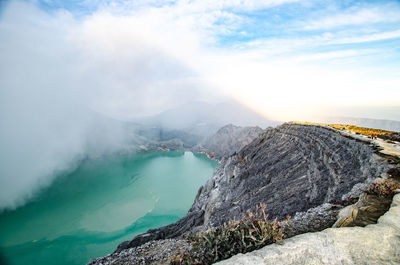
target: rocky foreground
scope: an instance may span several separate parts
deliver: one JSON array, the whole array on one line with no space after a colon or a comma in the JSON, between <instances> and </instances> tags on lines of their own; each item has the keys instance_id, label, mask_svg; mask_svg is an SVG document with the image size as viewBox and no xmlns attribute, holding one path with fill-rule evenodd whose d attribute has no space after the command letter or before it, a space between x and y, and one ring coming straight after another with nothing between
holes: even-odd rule
<instances>
[{"instance_id":1,"label":"rocky foreground","mask_svg":"<svg viewBox=\"0 0 400 265\"><path fill-rule=\"evenodd\" d=\"M332 228L327 229L321 232L303 234L283 241L282 244L273 244L247 254L239 254L227 260L216 263L220 265L275 265L298 264L315 264L338 265L371 264L400 264L400 193L394 196L390 210L380 217L377 224L372 224L365 227L354 227Z\"/></svg>"},{"instance_id":2,"label":"rocky foreground","mask_svg":"<svg viewBox=\"0 0 400 265\"><path fill-rule=\"evenodd\" d=\"M399 163L397 158L381 155L375 147L367 142L343 135L337 130L316 126L293 124L285 124L274 129L268 129L238 152L224 158L211 179L199 190L193 205L185 217L175 223L158 229L154 229L121 244L113 255L91 261L91 264L163 264L179 249L188 248L187 242L179 238L184 234L211 226L217 226L233 218L240 218L243 212L253 209L260 202L265 202L271 218L281 219L288 215L293 217L285 232L290 237L303 233L321 231L337 223L340 210L358 201L357 212L345 208L342 212L350 212L350 220L345 214L342 224L351 225L367 225L372 223L390 207L390 201L378 200L372 195L367 197L364 192L375 179L381 177L388 178L387 172ZM310 241L310 245L304 245L312 247L312 242L324 243L324 246L337 242L334 240ZM155 258L154 253L165 253ZM296 237L283 242L293 242ZM284 253L278 249L276 253ZM240 260L235 263L242 264ZM253 260L251 255L248 259Z\"/></svg>"}]
</instances>

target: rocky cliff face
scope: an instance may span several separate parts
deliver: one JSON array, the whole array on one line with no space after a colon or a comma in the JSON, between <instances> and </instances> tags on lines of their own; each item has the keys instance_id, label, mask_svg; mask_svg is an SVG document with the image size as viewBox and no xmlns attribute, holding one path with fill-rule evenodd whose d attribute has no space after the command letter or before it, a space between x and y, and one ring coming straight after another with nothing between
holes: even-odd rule
<instances>
[{"instance_id":1,"label":"rocky cliff face","mask_svg":"<svg viewBox=\"0 0 400 265\"><path fill-rule=\"evenodd\" d=\"M374 149L364 143L351 138L344 137L336 131L321 127L290 124L285 124L275 129L267 130L250 144L243 148L239 153L228 158L216 171L214 175L200 191L190 212L204 212L203 225L218 225L235 216L239 217L241 213L253 208L258 202L265 202L269 213L272 218L283 218L287 215L308 215L310 225L304 223L295 228L302 230L294 233L319 230L332 225L336 216L336 211L339 206L329 202L344 200L351 197L359 197L361 189L387 169L387 165L380 156L374 155ZM312 221L319 218L319 222Z\"/></svg>"},{"instance_id":2,"label":"rocky cliff face","mask_svg":"<svg viewBox=\"0 0 400 265\"><path fill-rule=\"evenodd\" d=\"M259 127L241 127L230 124L221 128L213 135L206 138L192 149L196 152L203 152L218 160L222 159L223 157L227 157L240 150L245 146L255 139L263 130Z\"/></svg>"},{"instance_id":3,"label":"rocky cliff face","mask_svg":"<svg viewBox=\"0 0 400 265\"><path fill-rule=\"evenodd\" d=\"M150 230L146 233L121 244L114 255L116 257L130 248L137 247L152 240L163 240L169 238L176 238L188 232L211 226L219 225L235 217L240 217L243 212L253 209L260 202L265 202L271 218L282 218L288 215L294 216L286 233L290 236L312 231L320 231L331 226L335 223L338 212L348 202L358 197L371 181L385 172L391 167L384 158L376 154L374 148L366 143L350 137L346 137L333 129L295 124L285 124L273 129L267 129L254 140L238 152L228 157L224 158L212 177L199 191L193 205L185 217L173 224L158 229ZM108 260L112 260L114 256L108 256ZM99 260L92 263L103 262L106 260Z\"/></svg>"}]
</instances>

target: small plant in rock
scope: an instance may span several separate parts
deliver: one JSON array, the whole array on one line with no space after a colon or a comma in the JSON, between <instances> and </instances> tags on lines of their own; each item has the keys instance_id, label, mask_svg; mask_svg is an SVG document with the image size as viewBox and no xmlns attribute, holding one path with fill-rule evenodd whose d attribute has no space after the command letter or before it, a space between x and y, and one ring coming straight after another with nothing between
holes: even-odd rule
<instances>
[{"instance_id":1,"label":"small plant in rock","mask_svg":"<svg viewBox=\"0 0 400 265\"><path fill-rule=\"evenodd\" d=\"M371 184L366 192L369 194L376 195L380 197L392 197L395 193L396 190L400 189L400 182L390 181L381 181L379 182L375 182Z\"/></svg>"},{"instance_id":2,"label":"small plant in rock","mask_svg":"<svg viewBox=\"0 0 400 265\"><path fill-rule=\"evenodd\" d=\"M242 220L233 219L219 227L213 227L195 234L190 234L186 239L190 242L192 246L191 250L178 256L175 256L172 262L174 264L210 264L230 257L239 253L244 253L258 249L268 244L280 241L284 238L283 229L285 224L289 221L290 217L283 221L271 220L268 219L268 214L265 212L266 204L262 203L256 208L256 211L246 212Z\"/></svg>"}]
</instances>

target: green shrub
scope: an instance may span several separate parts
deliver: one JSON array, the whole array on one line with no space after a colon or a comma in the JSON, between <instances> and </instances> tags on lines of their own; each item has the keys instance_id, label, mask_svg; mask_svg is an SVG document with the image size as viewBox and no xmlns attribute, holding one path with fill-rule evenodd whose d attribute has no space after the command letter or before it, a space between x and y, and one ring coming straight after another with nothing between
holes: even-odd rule
<instances>
[{"instance_id":1,"label":"green shrub","mask_svg":"<svg viewBox=\"0 0 400 265\"><path fill-rule=\"evenodd\" d=\"M228 258L239 253L244 253L258 249L266 245L282 240L284 236L283 231L284 225L289 221L290 217L283 221L271 220L268 219L268 214L265 213L266 204L260 204L254 212L246 212L242 220L237 220L233 219L219 227L213 227L195 234L191 234L185 238L191 243L192 247L190 251L173 257L172 264L210 264L214 262Z\"/></svg>"}]
</instances>

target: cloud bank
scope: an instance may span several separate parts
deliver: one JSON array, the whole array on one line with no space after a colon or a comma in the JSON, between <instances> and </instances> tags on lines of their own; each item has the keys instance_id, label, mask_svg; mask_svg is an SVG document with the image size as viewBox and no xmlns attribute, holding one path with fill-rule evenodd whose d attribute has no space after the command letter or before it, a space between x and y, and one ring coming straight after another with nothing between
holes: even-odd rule
<instances>
[{"instance_id":1,"label":"cloud bank","mask_svg":"<svg viewBox=\"0 0 400 265\"><path fill-rule=\"evenodd\" d=\"M107 117L112 117L121 119L153 114L165 109L172 105L195 99L210 99L211 95L200 90L201 83L185 63L184 56L192 52L182 44L180 56L175 56L160 44L166 40L142 20L114 16L103 12L79 21L64 9L48 13L41 10L34 4L22 2L10 2L1 15L0 26L0 35L3 39L0 43L0 178L0 209L17 207L33 196L39 189L48 186L57 173L72 168L78 160L89 155L96 155L117 150L126 143L127 138L119 122Z\"/></svg>"}]
</instances>

